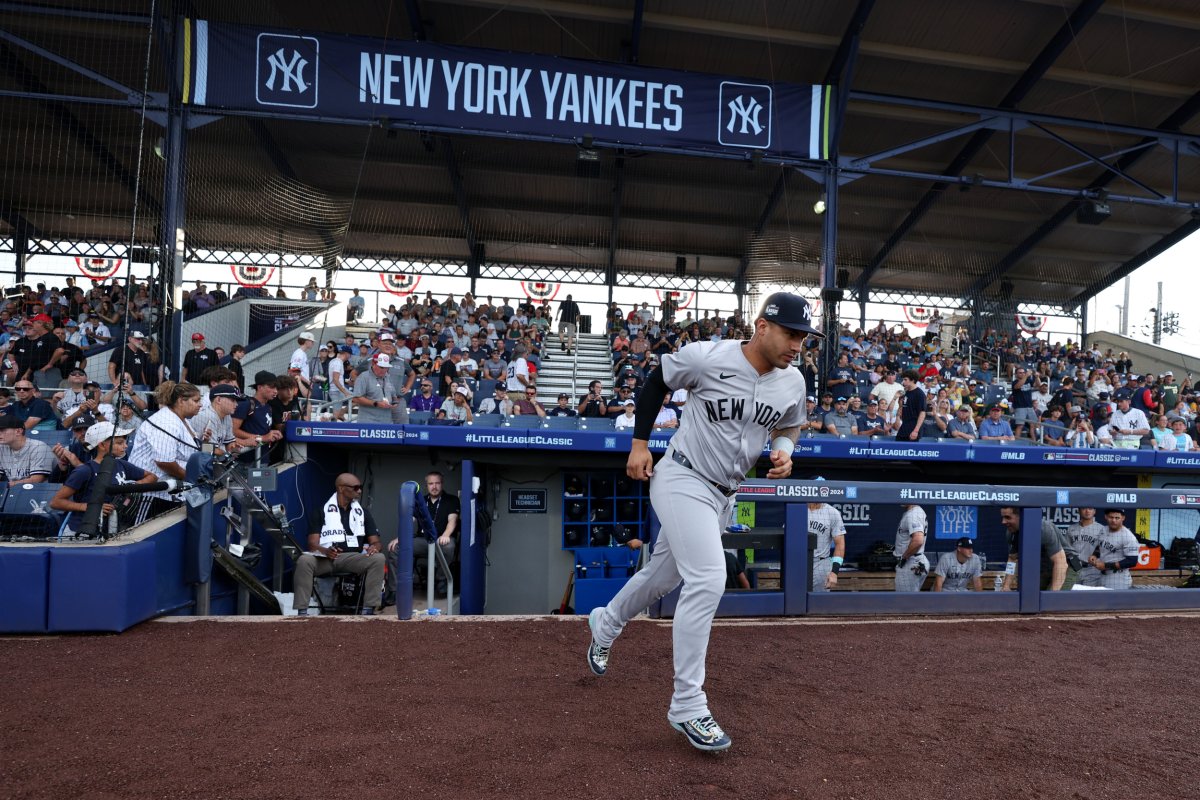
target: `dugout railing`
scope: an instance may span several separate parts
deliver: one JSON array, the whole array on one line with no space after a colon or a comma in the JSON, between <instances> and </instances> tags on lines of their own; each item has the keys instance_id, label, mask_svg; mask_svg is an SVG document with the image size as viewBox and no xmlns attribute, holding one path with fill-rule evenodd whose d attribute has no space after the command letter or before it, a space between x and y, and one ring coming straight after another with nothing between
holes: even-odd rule
<instances>
[{"instance_id":1,"label":"dugout railing","mask_svg":"<svg viewBox=\"0 0 1200 800\"><path fill-rule=\"evenodd\" d=\"M1131 519L1133 509L1200 509L1200 493L1166 489L1124 489L990 485L907 484L879 482L809 481L770 481L749 479L741 485L737 501L785 505L784 526L779 537L779 589L725 592L718 608L718 616L734 617L747 616L941 614L1035 614L1047 612L1096 612L1200 608L1200 589L1189 588L1076 591L1041 591L1041 529L1044 509L1094 507L1101 518L1103 508L1117 506L1127 508ZM1017 587L1015 591L947 592L844 591L810 592L812 560L808 532L808 503L917 504L931 512L936 505L1019 508ZM673 616L678 596L678 589L650 607L652 616ZM738 548L737 534L725 534L724 546ZM651 541L657 538L657 519L652 522ZM752 531L746 537L762 536Z\"/></svg>"}]
</instances>

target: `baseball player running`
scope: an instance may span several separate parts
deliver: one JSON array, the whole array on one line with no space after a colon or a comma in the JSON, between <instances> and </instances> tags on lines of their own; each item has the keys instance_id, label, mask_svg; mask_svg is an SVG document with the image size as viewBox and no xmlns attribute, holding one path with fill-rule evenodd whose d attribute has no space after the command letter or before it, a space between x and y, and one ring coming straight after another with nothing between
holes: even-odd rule
<instances>
[{"instance_id":1,"label":"baseball player running","mask_svg":"<svg viewBox=\"0 0 1200 800\"><path fill-rule=\"evenodd\" d=\"M812 592L830 591L837 585L838 575L844 559L846 529L843 519L839 511L827 503L808 503L808 532L817 537L814 551L812 569Z\"/></svg>"},{"instance_id":2,"label":"baseball player running","mask_svg":"<svg viewBox=\"0 0 1200 800\"><path fill-rule=\"evenodd\" d=\"M588 619L592 637L587 653L588 667L598 676L606 673L611 647L630 619L683 582L673 622L674 689L667 721L699 750L718 751L730 747L731 739L714 720L703 689L706 657L712 620L725 587L726 572L721 533L731 519L738 484L761 455L764 442L771 438L769 479L788 478L792 470L791 456L800 426L806 422L804 378L791 365L809 334L821 335L813 328L808 303L799 296L781 292L768 296L755 320L751 341L696 342L662 358L661 367L650 375L638 397L632 446L626 473L636 480L650 480L650 501L662 525L648 566L636 574L606 607L593 609ZM689 392L682 423L656 468L647 445L654 421L666 394L681 387Z\"/></svg>"},{"instance_id":3,"label":"baseball player running","mask_svg":"<svg viewBox=\"0 0 1200 800\"><path fill-rule=\"evenodd\" d=\"M924 553L926 533L928 528L926 513L919 505L903 505L904 511L897 530L893 553L899 559L896 567L895 592L919 592L929 568L928 560Z\"/></svg>"},{"instance_id":4,"label":"baseball player running","mask_svg":"<svg viewBox=\"0 0 1200 800\"><path fill-rule=\"evenodd\" d=\"M1124 526L1125 512L1119 508L1109 508L1104 511L1106 527L1099 536L1095 549L1079 573L1079 583L1086 586L1095 586L1113 589L1131 589L1132 577L1129 570L1137 565L1139 548L1136 537Z\"/></svg>"}]
</instances>

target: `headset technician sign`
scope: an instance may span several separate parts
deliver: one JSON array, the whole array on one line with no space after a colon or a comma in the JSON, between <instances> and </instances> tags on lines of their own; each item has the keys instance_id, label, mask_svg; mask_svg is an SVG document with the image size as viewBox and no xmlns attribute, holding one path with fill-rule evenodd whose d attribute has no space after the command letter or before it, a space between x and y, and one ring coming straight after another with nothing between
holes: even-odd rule
<instances>
[{"instance_id":1,"label":"headset technician sign","mask_svg":"<svg viewBox=\"0 0 1200 800\"><path fill-rule=\"evenodd\" d=\"M509 513L534 513L543 514L547 513L547 489L509 489Z\"/></svg>"},{"instance_id":2,"label":"headset technician sign","mask_svg":"<svg viewBox=\"0 0 1200 800\"><path fill-rule=\"evenodd\" d=\"M409 41L400 42L331 34L296 34L188 19L184 22L183 89L185 103L220 111L264 111L345 121L388 119L392 124L489 135L573 142L590 136L596 142L675 151L740 156L756 153L778 160L828 160L828 116L833 104L829 87L738 80L702 74Z\"/></svg>"}]
</instances>

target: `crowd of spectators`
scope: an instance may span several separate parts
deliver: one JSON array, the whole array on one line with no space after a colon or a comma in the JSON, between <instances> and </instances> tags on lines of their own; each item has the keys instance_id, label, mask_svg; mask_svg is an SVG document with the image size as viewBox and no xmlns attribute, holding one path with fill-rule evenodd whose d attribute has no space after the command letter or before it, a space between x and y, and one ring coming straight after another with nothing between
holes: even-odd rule
<instances>
[{"instance_id":1,"label":"crowd of spectators","mask_svg":"<svg viewBox=\"0 0 1200 800\"><path fill-rule=\"evenodd\" d=\"M406 422L413 411L448 424L471 422L477 415L611 418L618 429L631 426L638 390L662 357L698 341L750 338L750 328L743 316L679 310L669 298L657 307L611 305L603 315L612 366L602 374L585 375L586 393L544 396L537 379L547 353L572 348L578 306L499 298L412 296L386 310L377 330L319 343L311 333L300 333L284 374L259 371L250 379L240 367L246 348L233 343L228 352L195 333L176 382L162 363L152 332L161 312L149 286L137 285L129 295L118 283L96 282L87 292L69 278L62 290L41 285L9 298L0 311L0 355L5 386L0 388L0 417L32 435L0 434L0 465L24 464L9 471L8 480L60 481L89 460L88 428L104 421L131 436L153 419L152 428L172 431L149 456L144 442L128 451L141 470L163 476L183 471L185 447L241 451L243 458L285 459L284 423L309 415L308 400L328 401L328 415L366 422ZM819 366L822 341L811 337L796 365L806 377L809 433L815 435L1015 441L1020 440L1060 446L1194 450L1198 447L1197 399L1190 376L1141 374L1127 355L992 330L973 342L962 324L943 342L940 316L922 336L883 322L866 331L845 326L823 346L835 347L834 366L823 374ZM677 427L687 402L686 390L667 397L656 421L660 428ZM185 308L201 311L230 299L199 284L185 296ZM110 344L105 383L88 380L88 357ZM43 454L36 432L70 431ZM348 318L362 317L363 303L350 304ZM321 298L314 282L304 292Z\"/></svg>"}]
</instances>

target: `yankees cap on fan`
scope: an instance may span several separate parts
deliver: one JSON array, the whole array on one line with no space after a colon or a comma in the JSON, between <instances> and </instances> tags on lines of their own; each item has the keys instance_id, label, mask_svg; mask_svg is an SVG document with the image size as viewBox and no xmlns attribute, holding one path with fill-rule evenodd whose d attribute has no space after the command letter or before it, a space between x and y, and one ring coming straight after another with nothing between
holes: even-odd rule
<instances>
[{"instance_id":1,"label":"yankees cap on fan","mask_svg":"<svg viewBox=\"0 0 1200 800\"><path fill-rule=\"evenodd\" d=\"M763 305L759 316L769 321L790 329L804 332L823 337L822 333L813 327L811 310L807 301L800 296L786 292L776 292L767 297Z\"/></svg>"}]
</instances>

